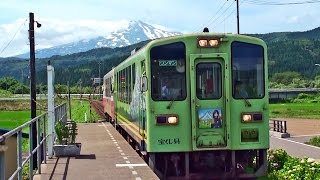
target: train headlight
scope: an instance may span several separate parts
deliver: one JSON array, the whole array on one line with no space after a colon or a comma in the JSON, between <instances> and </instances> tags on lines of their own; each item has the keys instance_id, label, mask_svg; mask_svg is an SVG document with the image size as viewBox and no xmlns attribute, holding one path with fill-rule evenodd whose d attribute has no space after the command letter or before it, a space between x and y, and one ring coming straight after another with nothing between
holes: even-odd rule
<instances>
[{"instance_id":1,"label":"train headlight","mask_svg":"<svg viewBox=\"0 0 320 180\"><path fill-rule=\"evenodd\" d=\"M248 122L252 121L252 115L250 114L243 114L242 117L242 121L244 122Z\"/></svg>"},{"instance_id":2,"label":"train headlight","mask_svg":"<svg viewBox=\"0 0 320 180\"><path fill-rule=\"evenodd\" d=\"M209 42L205 39L202 39L198 40L198 45L201 47L206 47L208 43Z\"/></svg>"},{"instance_id":3,"label":"train headlight","mask_svg":"<svg viewBox=\"0 0 320 180\"><path fill-rule=\"evenodd\" d=\"M172 116L168 117L168 123L171 124L177 124L178 120L179 119L175 116Z\"/></svg>"},{"instance_id":4,"label":"train headlight","mask_svg":"<svg viewBox=\"0 0 320 180\"><path fill-rule=\"evenodd\" d=\"M221 40L221 38L213 37L198 37L197 41L198 47L203 48L212 48L219 47Z\"/></svg>"},{"instance_id":5,"label":"train headlight","mask_svg":"<svg viewBox=\"0 0 320 180\"><path fill-rule=\"evenodd\" d=\"M177 115L159 115L157 116L156 117L156 123L159 125L174 125L178 124L178 119L179 119Z\"/></svg>"},{"instance_id":6,"label":"train headlight","mask_svg":"<svg viewBox=\"0 0 320 180\"><path fill-rule=\"evenodd\" d=\"M247 122L261 122L263 119L263 114L261 112L258 112L254 113L243 113L241 116L241 121L246 123Z\"/></svg>"},{"instance_id":7,"label":"train headlight","mask_svg":"<svg viewBox=\"0 0 320 180\"><path fill-rule=\"evenodd\" d=\"M219 41L215 39L211 39L210 41L209 39L209 45L212 47L217 47L219 45Z\"/></svg>"}]
</instances>

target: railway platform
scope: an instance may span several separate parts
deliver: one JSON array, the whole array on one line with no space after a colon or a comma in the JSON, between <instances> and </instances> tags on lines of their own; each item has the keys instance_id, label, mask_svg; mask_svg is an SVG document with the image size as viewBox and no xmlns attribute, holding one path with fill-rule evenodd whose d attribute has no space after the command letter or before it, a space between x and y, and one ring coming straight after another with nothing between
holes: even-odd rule
<instances>
[{"instance_id":1,"label":"railway platform","mask_svg":"<svg viewBox=\"0 0 320 180\"><path fill-rule=\"evenodd\" d=\"M68 157L58 158L54 157L47 160L47 164L42 164L41 169L41 174L34 175L34 180L47 180L62 179L79 180L83 179L86 180L90 179L105 180L145 180L143 179L150 180L159 179L142 159L118 132L112 126L112 125L106 122L96 123L78 124L78 133L76 142L82 142L81 153L79 157Z\"/></svg>"}]
</instances>

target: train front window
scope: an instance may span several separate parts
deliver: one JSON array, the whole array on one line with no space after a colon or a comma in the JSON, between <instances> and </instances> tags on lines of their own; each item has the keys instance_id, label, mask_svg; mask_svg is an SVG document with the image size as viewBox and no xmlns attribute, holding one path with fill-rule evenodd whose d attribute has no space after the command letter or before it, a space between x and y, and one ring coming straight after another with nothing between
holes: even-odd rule
<instances>
[{"instance_id":1,"label":"train front window","mask_svg":"<svg viewBox=\"0 0 320 180\"><path fill-rule=\"evenodd\" d=\"M232 54L232 78L233 82L232 83L233 97L236 99L257 99L265 97L264 65L264 50L262 46L258 45L241 42L233 42L231 46Z\"/></svg>"},{"instance_id":2,"label":"train front window","mask_svg":"<svg viewBox=\"0 0 320 180\"><path fill-rule=\"evenodd\" d=\"M198 99L219 99L221 96L221 81L222 77L221 72L221 65L218 63L200 63L196 65L196 73L197 95Z\"/></svg>"},{"instance_id":3,"label":"train front window","mask_svg":"<svg viewBox=\"0 0 320 180\"><path fill-rule=\"evenodd\" d=\"M185 44L181 42L176 42L178 43L174 43L153 47L150 52L151 66L151 87L152 99L156 101L168 101L177 100L177 101L186 99L186 55Z\"/></svg>"}]
</instances>

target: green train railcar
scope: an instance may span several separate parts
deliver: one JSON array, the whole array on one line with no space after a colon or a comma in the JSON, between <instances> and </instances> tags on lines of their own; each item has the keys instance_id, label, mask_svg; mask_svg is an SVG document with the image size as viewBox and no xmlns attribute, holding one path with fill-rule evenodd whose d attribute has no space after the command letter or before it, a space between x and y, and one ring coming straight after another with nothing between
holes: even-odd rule
<instances>
[{"instance_id":1,"label":"green train railcar","mask_svg":"<svg viewBox=\"0 0 320 180\"><path fill-rule=\"evenodd\" d=\"M150 167L161 177L181 177L186 178L257 177L267 175L267 149L269 149L267 63L267 48L265 43L259 39L242 35L206 33L196 33L194 34L184 35L153 40L114 68L113 83L110 88L114 100L115 124L119 131L127 137L131 145L136 146L147 161Z\"/></svg>"}]
</instances>

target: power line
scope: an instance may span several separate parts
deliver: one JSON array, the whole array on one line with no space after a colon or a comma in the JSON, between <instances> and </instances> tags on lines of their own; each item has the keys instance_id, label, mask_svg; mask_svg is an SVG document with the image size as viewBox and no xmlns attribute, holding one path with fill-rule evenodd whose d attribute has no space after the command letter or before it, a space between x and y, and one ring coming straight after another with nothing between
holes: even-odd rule
<instances>
[{"instance_id":1,"label":"power line","mask_svg":"<svg viewBox=\"0 0 320 180\"><path fill-rule=\"evenodd\" d=\"M214 28L218 26L218 25L224 21L225 21L235 12L237 8L233 8L233 10L223 19L217 23L211 28ZM241 6L242 5L244 1L243 1L238 5Z\"/></svg>"},{"instance_id":2,"label":"power line","mask_svg":"<svg viewBox=\"0 0 320 180\"><path fill-rule=\"evenodd\" d=\"M217 16L220 11L221 10L222 10L224 6L227 2L226 0L222 5L222 6L219 7L217 12L205 23L202 25L200 31L202 31L202 28L206 26L206 24L208 24Z\"/></svg>"},{"instance_id":3,"label":"power line","mask_svg":"<svg viewBox=\"0 0 320 180\"><path fill-rule=\"evenodd\" d=\"M27 20L27 18L20 26L17 31L16 31L14 35L11 39L7 44L7 46L6 44L2 50L1 49L0 56L2 54L11 43L15 37L22 27L24 24L25 26L25 24Z\"/></svg>"},{"instance_id":4,"label":"power line","mask_svg":"<svg viewBox=\"0 0 320 180\"><path fill-rule=\"evenodd\" d=\"M226 11L221 12L223 13L219 15L221 16L219 16L211 22L208 26L209 26L216 21L221 17L223 16L221 15L223 15L228 11L226 10L230 10L228 9L237 1L233 1L225 10Z\"/></svg>"},{"instance_id":5,"label":"power line","mask_svg":"<svg viewBox=\"0 0 320 180\"><path fill-rule=\"evenodd\" d=\"M312 0L297 2L288 2L284 3L283 1L283 3L279 2L274 2L259 0L245 0L248 4L261 5L274 5L278 6L285 5L300 5L305 4L320 3L320 0Z\"/></svg>"}]
</instances>

